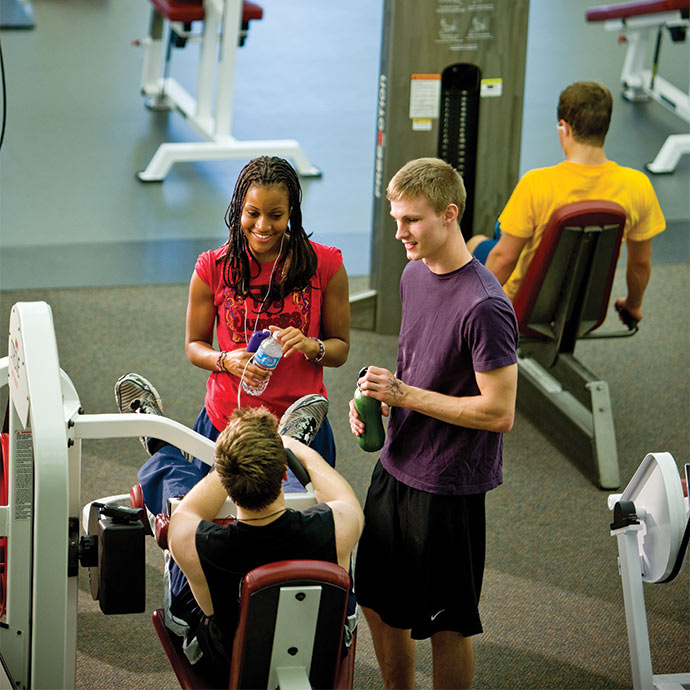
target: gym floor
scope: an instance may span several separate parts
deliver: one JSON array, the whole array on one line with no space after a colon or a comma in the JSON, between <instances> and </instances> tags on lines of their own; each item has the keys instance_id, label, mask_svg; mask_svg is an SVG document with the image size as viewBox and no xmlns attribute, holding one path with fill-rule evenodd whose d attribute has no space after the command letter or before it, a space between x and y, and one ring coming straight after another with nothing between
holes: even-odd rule
<instances>
[{"instance_id":1,"label":"gym floor","mask_svg":"<svg viewBox=\"0 0 690 690\"><path fill-rule=\"evenodd\" d=\"M139 89L143 49L131 44L148 32L149 4L140 0L37 0L32 3L37 26L32 31L4 30L0 35L4 55L7 89L6 134L0 160L1 289L187 283L197 253L226 241L223 215L243 161L175 164L163 183L142 183L135 177L163 141L198 141L197 135L178 113L156 113L146 110ZM325 10L314 0L289 3L265 0L263 20L252 23L246 45L238 50L232 133L238 140L296 138L324 177L303 181L305 226L317 240L341 247L350 277L368 275L377 84L382 2L359 0ZM630 105L619 96L619 77L625 48L601 25L584 22L587 0L532 0L530 9L520 172L559 161L562 157L555 130L558 92L575 79L599 79L617 95L606 153L618 163L641 169L654 157L668 135L687 131L687 124L655 103ZM651 177L671 230L654 245L655 261L688 261L690 157L684 156L674 174ZM688 89L689 42L673 44L667 37L662 47L659 73L682 90ZM195 79L197 46L174 51L170 73L191 90Z\"/></svg>"},{"instance_id":2,"label":"gym floor","mask_svg":"<svg viewBox=\"0 0 690 690\"><path fill-rule=\"evenodd\" d=\"M226 241L223 215L243 161L176 164L163 183L142 184L136 177L163 141L198 141L180 115L148 112L139 93L142 50L130 44L147 33L150 5L144 0L32 0L35 29L0 31L7 83L7 130L0 156L0 331L7 333L10 308L17 301L46 300L52 308L62 369L72 378L86 413L115 412L111 384L125 371L138 371L153 380L165 399L165 414L191 427L202 402L206 373L189 365L182 347L187 284L198 252ZM477 638L475 687L532 690L536 688L629 688L631 680L621 588L605 493L599 490L518 411L515 426L505 440L504 485L487 496L488 548L481 612L486 632ZM239 139L296 138L324 177L303 181L305 226L315 239L341 247L354 292L368 284L381 0L357 0L344 4L260 0L265 18L252 24L246 45L237 52L233 135ZM635 338L579 343L577 357L610 383L623 487L648 451L669 451L680 465L688 460L690 249L690 156L683 157L673 175L650 176L669 226L653 243L653 275L645 300L645 318ZM643 170L669 135L688 131L687 125L655 103L633 105L620 98L619 77L625 51L614 34L583 20L588 0L531 0L520 172L562 160L556 133L556 103L560 90L573 80L592 79L605 83L616 96L606 153L619 163ZM147 554L147 612L136 616L104 616L91 598L85 570L80 573L76 688L174 688L178 685L150 624L151 609L161 605L161 553L151 542ZM372 359L389 369L395 365L397 338L353 329L349 362L325 373L340 469L363 501L375 457L362 452L347 428L347 407L358 369ZM644 587L655 674L690 671L687 625L690 613L687 570L670 585ZM81 502L128 491L145 456L136 439L83 442ZM664 41L659 73L685 92L690 78L689 44ZM368 628L360 623L354 686L361 689L382 687ZM173 54L172 74L190 88L194 84L196 47L190 46ZM428 643L418 645L417 688L431 688L431 655ZM624 291L624 271L619 268L613 290L616 297ZM0 338L0 356L6 354L6 338ZM0 410L7 397L0 388Z\"/></svg>"}]
</instances>

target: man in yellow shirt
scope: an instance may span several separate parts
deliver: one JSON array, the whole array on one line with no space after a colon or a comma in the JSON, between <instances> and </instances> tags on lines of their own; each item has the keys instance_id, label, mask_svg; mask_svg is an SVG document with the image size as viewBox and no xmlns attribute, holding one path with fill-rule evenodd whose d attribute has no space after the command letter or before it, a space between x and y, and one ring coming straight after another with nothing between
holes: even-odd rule
<instances>
[{"instance_id":1,"label":"man in yellow shirt","mask_svg":"<svg viewBox=\"0 0 690 690\"><path fill-rule=\"evenodd\" d=\"M637 322L642 319L641 302L651 273L651 238L665 230L665 221L650 180L639 171L621 166L607 159L604 149L604 140L610 124L612 100L610 91L596 82L576 82L561 92L558 107L558 135L566 160L554 166L530 170L519 181L498 220L495 240L479 234L469 239L467 245L471 252L496 275L510 299L514 300L553 211L567 204L590 199L616 202L624 208L626 213L624 240L627 244L627 297L616 300L616 311L626 310Z\"/></svg>"}]
</instances>

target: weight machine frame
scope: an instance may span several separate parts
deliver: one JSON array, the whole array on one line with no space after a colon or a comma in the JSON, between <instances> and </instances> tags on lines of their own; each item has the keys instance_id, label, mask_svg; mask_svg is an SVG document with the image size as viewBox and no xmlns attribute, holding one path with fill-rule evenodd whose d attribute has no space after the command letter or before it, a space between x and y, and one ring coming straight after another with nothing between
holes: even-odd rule
<instances>
[{"instance_id":1,"label":"weight machine frame","mask_svg":"<svg viewBox=\"0 0 690 690\"><path fill-rule=\"evenodd\" d=\"M690 124L690 92L685 93L669 81L658 74L658 64L664 28L676 33L685 41L685 34L690 25L690 2L652 2L628 2L618 6L610 5L590 8L585 15L589 22L604 21L605 30L619 32L619 42L625 42L627 47L620 79L624 98L633 103L653 100L672 112L687 124ZM690 153L690 133L669 135L654 160L645 167L654 174L673 173L682 155ZM652 60L650 68L644 67L651 54Z\"/></svg>"},{"instance_id":2,"label":"weight machine frame","mask_svg":"<svg viewBox=\"0 0 690 690\"><path fill-rule=\"evenodd\" d=\"M683 529L688 530L688 499L683 497L680 478L673 457L667 452L647 454L622 494L611 494L608 498L608 508L614 512L614 521L611 525L611 535L616 537L618 548L618 566L623 592L633 686L634 690L687 690L690 686L690 672L670 674L653 674L652 662L643 586L644 582L657 583L670 582L680 570L687 545L683 546ZM646 495L640 496L641 490L646 488Z\"/></svg>"},{"instance_id":3,"label":"weight machine frame","mask_svg":"<svg viewBox=\"0 0 690 690\"><path fill-rule=\"evenodd\" d=\"M67 374L60 369L51 309L45 302L16 303L11 312L8 356L0 359L0 384L9 386L9 457L7 477L8 504L0 507L0 536L7 539L5 562L8 583L4 593L6 609L0 620L0 688L71 688L75 686L78 576L80 543L79 512L80 514L81 440L151 436L167 441L212 466L214 455L213 442L170 418L137 414L84 414L75 387ZM315 502L310 484L304 493L286 494L286 505L298 510ZM88 534L94 507L89 502L84 509L82 531ZM99 500L128 503L129 493ZM235 512L229 498L223 512Z\"/></svg>"},{"instance_id":4,"label":"weight machine frame","mask_svg":"<svg viewBox=\"0 0 690 690\"><path fill-rule=\"evenodd\" d=\"M142 182L157 182L163 180L174 163L238 159L248 159L262 155L273 155L290 158L301 176L320 177L322 172L310 162L298 141L293 139L239 141L231 136L233 92L236 63L237 38L240 34L242 19L242 0L203 0L203 32L195 98L178 81L166 75L164 67L165 50L164 37L169 36L171 28L184 36L184 29L176 22L172 22L153 5L149 35L138 43L145 45L140 92L149 98L151 110L177 109L191 126L207 141L197 142L170 142L161 144L145 169L136 174ZM215 62L218 58L217 75ZM213 104L215 92L215 111Z\"/></svg>"}]
</instances>

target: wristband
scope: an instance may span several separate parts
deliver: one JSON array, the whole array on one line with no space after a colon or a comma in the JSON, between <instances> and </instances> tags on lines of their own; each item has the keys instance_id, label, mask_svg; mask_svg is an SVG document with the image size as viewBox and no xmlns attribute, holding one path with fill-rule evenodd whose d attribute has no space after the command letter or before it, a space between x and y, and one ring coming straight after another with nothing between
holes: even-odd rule
<instances>
[{"instance_id":1,"label":"wristband","mask_svg":"<svg viewBox=\"0 0 690 690\"><path fill-rule=\"evenodd\" d=\"M313 363L318 363L324 358L325 354L325 345L320 339L315 337L311 337L311 339L315 340L319 346L319 351L316 357L312 358L307 357L307 354L304 355L307 360Z\"/></svg>"},{"instance_id":2,"label":"wristband","mask_svg":"<svg viewBox=\"0 0 690 690\"><path fill-rule=\"evenodd\" d=\"M227 373L224 366L224 362L227 352L225 351L221 351L217 359L216 364L216 368L218 372L223 373Z\"/></svg>"}]
</instances>

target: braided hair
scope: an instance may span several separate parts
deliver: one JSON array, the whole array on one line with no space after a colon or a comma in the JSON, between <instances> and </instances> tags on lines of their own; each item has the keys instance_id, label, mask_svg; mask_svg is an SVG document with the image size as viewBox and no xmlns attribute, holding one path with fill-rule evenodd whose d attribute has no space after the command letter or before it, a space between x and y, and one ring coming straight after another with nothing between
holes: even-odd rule
<instances>
[{"instance_id":1,"label":"braided hair","mask_svg":"<svg viewBox=\"0 0 690 690\"><path fill-rule=\"evenodd\" d=\"M282 262L282 270L277 271L277 278L271 285L267 300L271 304L281 302L285 296L294 290L306 288L317 269L316 254L302 225L301 200L301 187L296 172L286 160L278 157L261 156L250 161L242 170L237 179L231 201L226 211L224 219L230 233L225 254L223 258L223 278L226 285L234 290L236 295L244 299L250 295L250 281L260 274L261 268L256 257L252 254L241 226L241 218L247 192L252 184L263 186L284 185L287 189L290 212L288 229L289 239L286 255ZM249 254L254 259L255 273L253 277Z\"/></svg>"}]
</instances>

